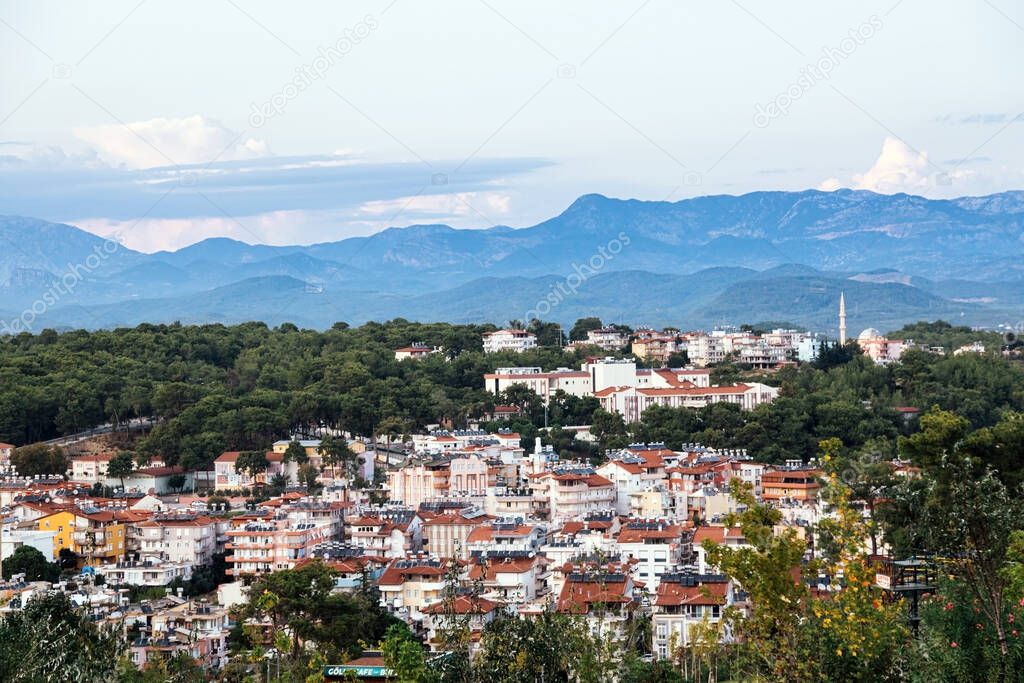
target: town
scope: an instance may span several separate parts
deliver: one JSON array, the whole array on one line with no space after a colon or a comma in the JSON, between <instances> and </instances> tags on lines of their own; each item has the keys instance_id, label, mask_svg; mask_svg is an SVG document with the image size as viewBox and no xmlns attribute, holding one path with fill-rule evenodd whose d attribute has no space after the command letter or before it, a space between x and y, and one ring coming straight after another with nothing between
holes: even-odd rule
<instances>
[{"instance_id":1,"label":"town","mask_svg":"<svg viewBox=\"0 0 1024 683\"><path fill-rule=\"evenodd\" d=\"M461 647L468 662L484 657L489 630L512 619L535 621L548 613L577 621L591 643L630 644L640 666L673 666L702 647L725 648L744 641L741 624L758 614L758 593L726 553L763 552L768 541L743 519L754 511L770 520L767 536L788 543L808 594L839 600L857 562L863 562L878 592L895 604L903 551L881 531L881 499L923 477L911 447L860 456L836 475L837 446L823 437L810 458L759 457L738 437L714 442L628 441L665 415L761 414L786 397L776 378L839 354L835 372L858 359L885 373L899 370L901 356L1005 363L1010 346L993 356L982 341L922 344L869 330L847 341L844 304L839 302L840 341L788 329L702 333L624 329L592 322L567 349L581 359L579 367L497 366L476 379L490 400L462 424L443 419L418 430L393 427L365 435L335 426L311 425L257 449L224 450L202 469L154 453L143 461L124 450L108 449L109 436L68 439L63 447L0 445L3 583L0 587L0 615L13 615L57 590L91 621L125 638L124 664L146 671L185 661L197 677L223 677L236 670L263 677L300 653L297 626L280 627L277 613L259 601L273 590L271 577L326 571L326 594L368 596L380 616L401 625L425 663L446 661ZM382 680L398 674L384 634L351 634L347 648L320 662L324 680ZM526 356L541 351L535 332L513 328L484 332L479 338L483 358ZM394 362L413 367L454 362L441 345L414 342L391 349ZM893 425L907 442L933 418L912 405L896 405ZM19 452L51 457L63 450L65 470L23 475ZM838 520L853 524L853 546L837 557L827 531ZM568 401L589 401L590 424L553 419ZM719 384L717 374L725 365L746 367L743 379ZM715 676L729 665L706 657L692 665ZM238 636L243 631L246 643L266 649L263 661L253 664ZM917 613L899 606L897 620L916 625ZM934 577L913 598L937 592ZM465 633L460 646L452 640L453 623ZM608 420L631 426L629 432L610 430ZM609 656L611 670L624 662L622 653ZM555 433L568 435L570 448L560 448ZM843 486L859 493L853 498L836 493ZM514 425L530 427L532 439Z\"/></svg>"}]
</instances>

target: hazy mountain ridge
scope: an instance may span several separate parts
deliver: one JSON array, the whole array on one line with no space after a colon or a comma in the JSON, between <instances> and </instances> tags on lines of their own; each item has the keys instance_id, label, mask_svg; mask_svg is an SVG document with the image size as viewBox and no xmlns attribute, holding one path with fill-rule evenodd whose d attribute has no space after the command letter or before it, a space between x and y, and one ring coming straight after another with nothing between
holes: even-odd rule
<instances>
[{"instance_id":1,"label":"hazy mountain ridge","mask_svg":"<svg viewBox=\"0 0 1024 683\"><path fill-rule=\"evenodd\" d=\"M585 194L557 216L525 229L457 230L445 225L417 225L334 242L297 246L251 245L225 238L211 238L176 251L144 255L121 246L106 254L98 268L90 268L42 319L52 326L103 326L178 319L195 321L252 319L285 320L324 328L340 318L351 322L392 317L470 321L521 318L574 273L585 272L589 278L571 297L561 297L543 317L568 321L588 313L632 323L706 325L781 318L810 326L834 326L834 301L841 289L873 325L944 316L984 324L1020 319L1024 307L1024 191L946 200L845 190L830 193L810 191L700 197L671 203L616 199ZM111 247L104 239L70 226L21 217L0 218L0 309L24 310L91 253ZM595 272L584 266L604 261Z\"/></svg>"}]
</instances>

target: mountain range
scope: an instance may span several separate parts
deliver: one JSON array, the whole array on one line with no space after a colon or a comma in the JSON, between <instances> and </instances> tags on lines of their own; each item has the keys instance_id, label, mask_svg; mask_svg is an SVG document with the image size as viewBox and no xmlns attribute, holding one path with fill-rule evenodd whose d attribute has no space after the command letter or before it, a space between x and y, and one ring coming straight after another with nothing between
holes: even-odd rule
<instances>
[{"instance_id":1,"label":"mountain range","mask_svg":"<svg viewBox=\"0 0 1024 683\"><path fill-rule=\"evenodd\" d=\"M251 245L225 238L212 238L172 252L139 253L69 225L22 217L0 217L0 320L30 319L32 329L132 325L142 322L237 322L255 319L324 329L340 319L353 324L396 317L457 322L499 322L531 316L568 323L587 314L622 323L698 327L782 319L825 332L835 331L838 294L845 291L851 330L871 326L885 329L920 319L943 319L988 327L1024 318L1024 191L944 200L848 190L810 191L699 197L675 202L651 202L584 195L557 216L528 228L455 229L441 224L391 228L370 236L302 246Z\"/></svg>"}]
</instances>

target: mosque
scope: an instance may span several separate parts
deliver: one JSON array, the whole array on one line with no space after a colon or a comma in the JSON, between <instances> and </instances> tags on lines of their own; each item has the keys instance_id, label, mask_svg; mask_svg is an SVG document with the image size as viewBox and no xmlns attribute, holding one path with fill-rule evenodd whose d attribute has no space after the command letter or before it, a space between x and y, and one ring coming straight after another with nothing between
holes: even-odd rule
<instances>
[{"instance_id":1,"label":"mosque","mask_svg":"<svg viewBox=\"0 0 1024 683\"><path fill-rule=\"evenodd\" d=\"M870 327L863 330L857 337L856 342L863 352L877 364L887 364L899 360L903 352L908 346L909 342L905 340L888 339L876 328ZM845 294L841 291L839 303L839 338L840 344L845 344L847 340Z\"/></svg>"}]
</instances>

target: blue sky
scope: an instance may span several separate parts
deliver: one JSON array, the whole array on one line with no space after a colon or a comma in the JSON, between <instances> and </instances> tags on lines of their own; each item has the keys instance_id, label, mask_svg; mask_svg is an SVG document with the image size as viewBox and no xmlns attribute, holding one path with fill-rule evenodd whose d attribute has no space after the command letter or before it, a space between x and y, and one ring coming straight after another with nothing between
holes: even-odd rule
<instances>
[{"instance_id":1,"label":"blue sky","mask_svg":"<svg viewBox=\"0 0 1024 683\"><path fill-rule=\"evenodd\" d=\"M556 214L585 192L657 200L758 190L853 187L940 197L1024 188L1024 97L1018 68L1024 61L1024 9L1006 0L835 3L730 1L542 2L498 0L280 3L242 0L65 2L2 0L0 4L0 212L69 222L146 251L179 247L213 235L274 244L320 242L412 223L443 222L459 227L527 226Z\"/></svg>"}]
</instances>

